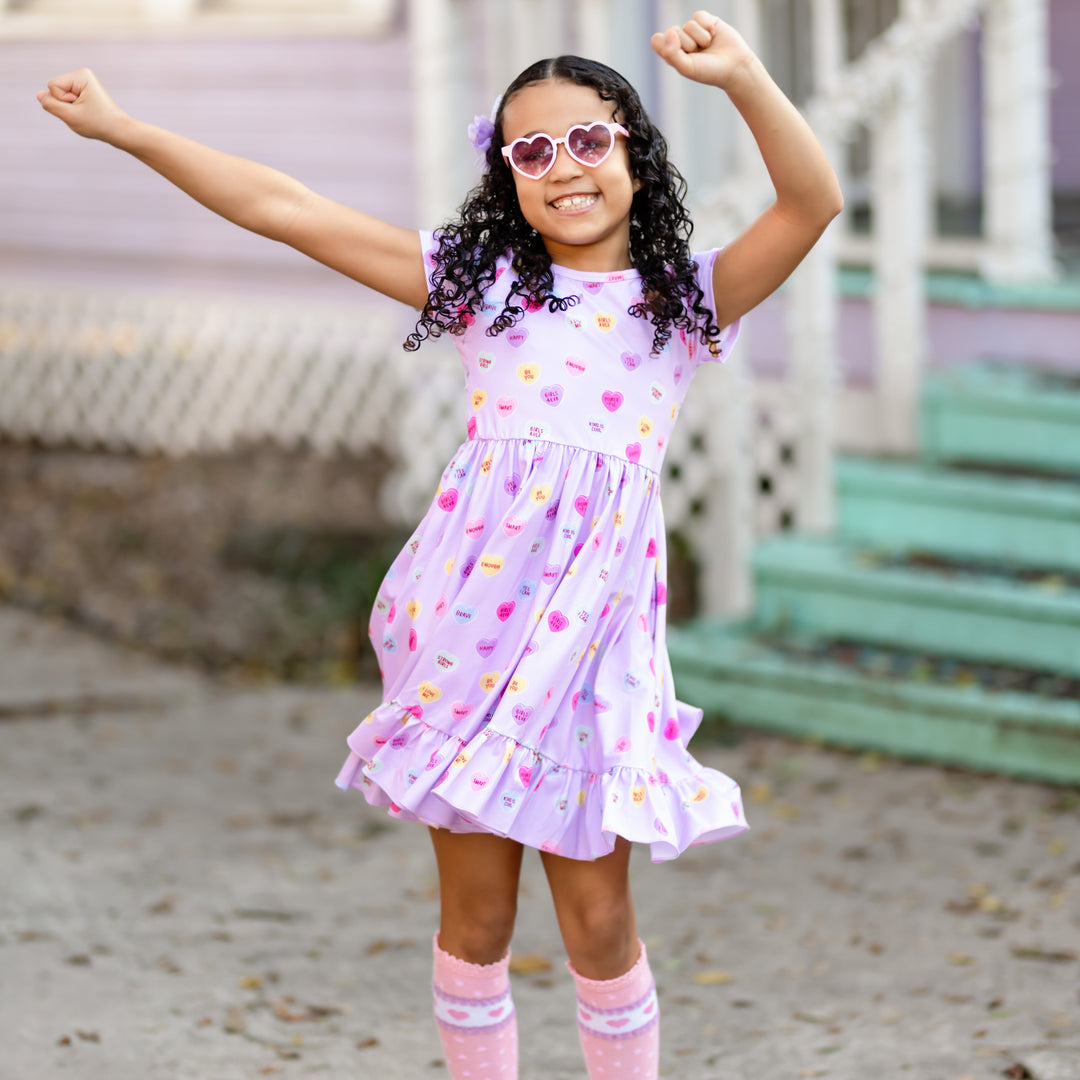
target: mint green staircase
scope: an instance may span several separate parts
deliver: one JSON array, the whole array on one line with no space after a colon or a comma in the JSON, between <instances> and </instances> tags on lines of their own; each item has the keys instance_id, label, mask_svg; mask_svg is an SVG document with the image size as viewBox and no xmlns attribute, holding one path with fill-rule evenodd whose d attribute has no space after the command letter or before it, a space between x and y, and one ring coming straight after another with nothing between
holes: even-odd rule
<instances>
[{"instance_id":1,"label":"mint green staircase","mask_svg":"<svg viewBox=\"0 0 1080 1080\"><path fill-rule=\"evenodd\" d=\"M921 400L921 461L842 459L837 464L837 530L830 539L783 534L759 545L754 557L755 611L743 622L698 621L669 630L669 644L679 695L732 722L837 743L1068 783L1080 783L1080 380L985 365L932 373Z\"/></svg>"}]
</instances>

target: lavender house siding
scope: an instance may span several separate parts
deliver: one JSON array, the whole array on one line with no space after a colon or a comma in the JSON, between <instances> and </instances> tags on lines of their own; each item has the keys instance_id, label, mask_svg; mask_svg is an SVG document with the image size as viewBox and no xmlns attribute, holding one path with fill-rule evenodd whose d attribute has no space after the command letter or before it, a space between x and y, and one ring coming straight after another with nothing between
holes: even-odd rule
<instances>
[{"instance_id":1,"label":"lavender house siding","mask_svg":"<svg viewBox=\"0 0 1080 1080\"><path fill-rule=\"evenodd\" d=\"M317 288L335 275L317 269L292 250L237 229L192 202L139 163L101 144L79 140L42 112L33 94L51 76L84 65L95 68L119 104L138 116L234 154L257 159L292 174L322 194L402 225L415 225L412 155L412 100L403 34L376 41L347 38L332 40L150 38L122 41L6 43L0 46L0 114L4 119L6 151L0 177L0 267L19 276L64 275L66 266L81 278L87 268L99 267L113 283L147 286L157 277L175 284L284 278Z\"/></svg>"}]
</instances>

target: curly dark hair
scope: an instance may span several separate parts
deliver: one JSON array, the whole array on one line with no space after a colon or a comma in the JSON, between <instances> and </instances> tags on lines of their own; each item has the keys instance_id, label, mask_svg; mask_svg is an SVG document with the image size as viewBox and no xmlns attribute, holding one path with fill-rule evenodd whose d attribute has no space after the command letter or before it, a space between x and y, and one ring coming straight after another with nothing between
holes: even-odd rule
<instances>
[{"instance_id":1,"label":"curly dark hair","mask_svg":"<svg viewBox=\"0 0 1080 1080\"><path fill-rule=\"evenodd\" d=\"M720 333L697 282L689 245L692 223L684 204L686 181L668 160L666 140L649 119L636 91L622 75L602 63L575 56L565 55L536 62L515 78L504 93L494 119L494 132L486 154L486 173L461 206L458 217L437 230L431 291L414 329L404 343L405 350L415 351L426 338L461 333L474 319L485 291L495 280L497 259L511 252L515 277L502 309L485 332L493 337L516 324L528 309L545 305L552 311L565 310L580 301L577 296L558 297L553 291L551 260L540 235L526 221L519 206L512 171L501 155L503 114L508 101L523 87L549 80L562 80L593 88L604 101L612 102L616 119L631 131L627 143L631 173L642 184L632 199L630 214L630 257L642 280L642 300L629 307L629 315L650 319L654 328L652 352L663 350L675 328L710 342Z\"/></svg>"}]
</instances>

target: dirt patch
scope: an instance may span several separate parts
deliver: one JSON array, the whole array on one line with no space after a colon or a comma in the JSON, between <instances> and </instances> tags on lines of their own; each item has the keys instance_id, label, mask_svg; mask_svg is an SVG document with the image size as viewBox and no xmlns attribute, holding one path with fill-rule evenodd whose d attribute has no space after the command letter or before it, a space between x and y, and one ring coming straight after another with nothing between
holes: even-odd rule
<instances>
[{"instance_id":1,"label":"dirt patch","mask_svg":"<svg viewBox=\"0 0 1080 1080\"><path fill-rule=\"evenodd\" d=\"M324 458L259 446L239 455L182 459L49 449L0 444L0 600L84 625L100 636L215 672L305 681L348 680L377 673L366 637L368 613L381 577L409 533L388 524L378 510L376 494L389 466L380 458Z\"/></svg>"}]
</instances>

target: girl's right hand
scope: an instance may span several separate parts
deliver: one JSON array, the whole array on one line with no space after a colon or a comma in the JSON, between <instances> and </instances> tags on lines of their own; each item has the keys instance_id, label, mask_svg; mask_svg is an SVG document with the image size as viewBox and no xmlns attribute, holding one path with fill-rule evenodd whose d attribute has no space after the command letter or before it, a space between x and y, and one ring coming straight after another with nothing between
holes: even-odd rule
<instances>
[{"instance_id":1,"label":"girl's right hand","mask_svg":"<svg viewBox=\"0 0 1080 1080\"><path fill-rule=\"evenodd\" d=\"M59 118L78 134L85 137L110 142L127 116L115 104L91 70L85 68L50 80L47 89L37 93L37 100L47 112Z\"/></svg>"}]
</instances>

